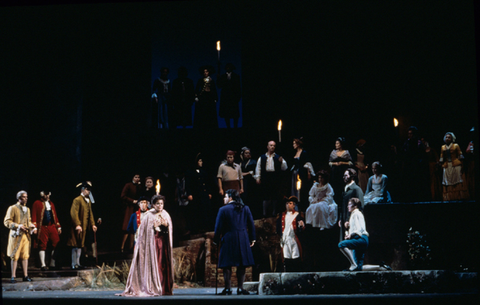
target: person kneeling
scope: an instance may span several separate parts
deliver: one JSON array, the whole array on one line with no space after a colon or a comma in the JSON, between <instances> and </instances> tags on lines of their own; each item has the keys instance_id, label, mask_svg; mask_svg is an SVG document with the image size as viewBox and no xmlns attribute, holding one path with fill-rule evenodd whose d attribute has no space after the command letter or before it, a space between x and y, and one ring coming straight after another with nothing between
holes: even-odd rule
<instances>
[{"instance_id":1,"label":"person kneeling","mask_svg":"<svg viewBox=\"0 0 480 305\"><path fill-rule=\"evenodd\" d=\"M382 262L382 265L363 265L365 253L368 247L369 240L364 217L362 213L359 209L361 206L361 201L357 198L351 198L348 203L347 207L349 213L351 213L349 221L344 224L346 229L345 239L338 244L340 251L346 256L350 263L350 267L344 271L389 271L393 270Z\"/></svg>"}]
</instances>

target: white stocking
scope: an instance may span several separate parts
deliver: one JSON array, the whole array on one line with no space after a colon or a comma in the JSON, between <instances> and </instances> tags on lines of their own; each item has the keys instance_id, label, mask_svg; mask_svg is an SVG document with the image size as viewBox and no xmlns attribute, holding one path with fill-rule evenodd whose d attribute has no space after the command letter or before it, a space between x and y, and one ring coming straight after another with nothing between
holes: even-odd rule
<instances>
[{"instance_id":1,"label":"white stocking","mask_svg":"<svg viewBox=\"0 0 480 305\"><path fill-rule=\"evenodd\" d=\"M40 250L39 252L39 256L41 264L41 267L45 267L46 266L45 261L45 250Z\"/></svg>"},{"instance_id":2,"label":"white stocking","mask_svg":"<svg viewBox=\"0 0 480 305\"><path fill-rule=\"evenodd\" d=\"M50 263L50 267L55 267L55 265L54 254L55 250L52 250L51 255Z\"/></svg>"}]
</instances>

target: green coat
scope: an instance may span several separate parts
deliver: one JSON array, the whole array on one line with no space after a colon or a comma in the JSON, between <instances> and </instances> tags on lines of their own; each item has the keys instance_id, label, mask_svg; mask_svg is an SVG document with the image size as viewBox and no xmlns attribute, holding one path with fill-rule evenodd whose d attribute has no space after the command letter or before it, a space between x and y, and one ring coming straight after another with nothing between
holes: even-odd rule
<instances>
[{"instance_id":1,"label":"green coat","mask_svg":"<svg viewBox=\"0 0 480 305\"><path fill-rule=\"evenodd\" d=\"M84 197L80 195L74 199L70 211L72 222L71 234L69 239L67 242L67 246L76 247L84 247L84 243L87 229L91 228L95 225L93 213L92 212L91 203L86 201ZM82 232L78 234L75 229L78 225L82 227Z\"/></svg>"}]
</instances>

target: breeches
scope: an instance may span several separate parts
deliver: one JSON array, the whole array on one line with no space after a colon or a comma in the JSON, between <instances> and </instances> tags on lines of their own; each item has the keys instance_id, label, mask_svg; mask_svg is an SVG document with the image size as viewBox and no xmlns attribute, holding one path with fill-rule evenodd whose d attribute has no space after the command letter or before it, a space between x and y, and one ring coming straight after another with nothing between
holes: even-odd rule
<instances>
[{"instance_id":1,"label":"breeches","mask_svg":"<svg viewBox=\"0 0 480 305\"><path fill-rule=\"evenodd\" d=\"M355 261L355 262L360 269L362 268L365 255L366 251L368 247L368 236L366 235L362 235L361 237L357 236L355 238L341 241L338 245L339 248L347 248L351 250L352 250Z\"/></svg>"},{"instance_id":2,"label":"breeches","mask_svg":"<svg viewBox=\"0 0 480 305\"><path fill-rule=\"evenodd\" d=\"M12 261L17 261L20 259L24 260L28 260L30 251L30 242L27 236L25 235L29 233L24 233L26 234L22 234L21 240L17 250L13 256L11 256Z\"/></svg>"},{"instance_id":3,"label":"breeches","mask_svg":"<svg viewBox=\"0 0 480 305\"><path fill-rule=\"evenodd\" d=\"M46 250L48 241L50 240L52 244L52 247L55 248L59 241L60 240L56 226L53 224L45 226L42 226L41 229L40 233L38 237L38 244L39 250Z\"/></svg>"}]
</instances>

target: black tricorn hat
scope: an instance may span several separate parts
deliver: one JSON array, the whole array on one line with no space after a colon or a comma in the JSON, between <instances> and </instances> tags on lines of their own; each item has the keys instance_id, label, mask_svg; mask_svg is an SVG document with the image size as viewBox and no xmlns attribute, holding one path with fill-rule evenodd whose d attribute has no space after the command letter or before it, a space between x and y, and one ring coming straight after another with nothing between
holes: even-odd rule
<instances>
[{"instance_id":1,"label":"black tricorn hat","mask_svg":"<svg viewBox=\"0 0 480 305\"><path fill-rule=\"evenodd\" d=\"M204 65L199 68L199 72L202 76L203 74L205 69L209 71L209 75L212 76L216 72L214 67L211 65Z\"/></svg>"},{"instance_id":2,"label":"black tricorn hat","mask_svg":"<svg viewBox=\"0 0 480 305\"><path fill-rule=\"evenodd\" d=\"M288 197L285 197L285 203L292 202L294 202L296 206L297 205L298 205L299 202L297 197L295 196L289 196L291 197L286 198Z\"/></svg>"},{"instance_id":3,"label":"black tricorn hat","mask_svg":"<svg viewBox=\"0 0 480 305\"><path fill-rule=\"evenodd\" d=\"M91 190L92 186L92 183L89 181L85 181L83 182L82 182L78 184L77 184L76 188L80 188L79 187Z\"/></svg>"},{"instance_id":4,"label":"black tricorn hat","mask_svg":"<svg viewBox=\"0 0 480 305\"><path fill-rule=\"evenodd\" d=\"M40 196L43 197L46 195L51 195L51 192L49 188L47 188L45 189L40 192Z\"/></svg>"}]
</instances>

